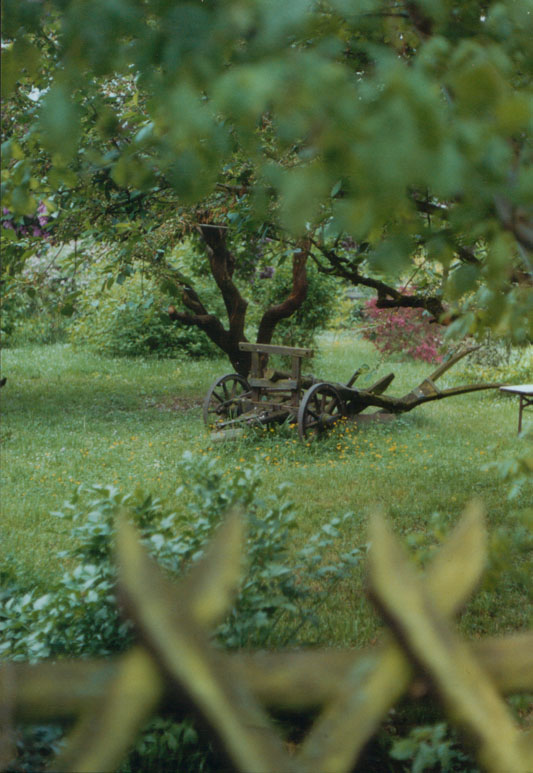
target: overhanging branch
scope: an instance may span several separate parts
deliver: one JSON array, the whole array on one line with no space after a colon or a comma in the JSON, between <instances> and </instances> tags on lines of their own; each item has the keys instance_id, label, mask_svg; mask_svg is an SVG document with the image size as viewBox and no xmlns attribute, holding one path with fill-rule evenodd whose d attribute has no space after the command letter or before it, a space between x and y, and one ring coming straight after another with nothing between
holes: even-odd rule
<instances>
[{"instance_id":1,"label":"overhanging branch","mask_svg":"<svg viewBox=\"0 0 533 773\"><path fill-rule=\"evenodd\" d=\"M327 269L325 273L330 273L345 279L349 281L356 286L362 286L369 287L377 292L377 308L393 308L404 307L425 309L438 321L446 310L438 297L415 294L409 295L382 281L364 275L359 271L359 267L313 240L311 240L314 246L321 252L331 265L332 270ZM318 269L323 271L321 263L317 261Z\"/></svg>"}]
</instances>

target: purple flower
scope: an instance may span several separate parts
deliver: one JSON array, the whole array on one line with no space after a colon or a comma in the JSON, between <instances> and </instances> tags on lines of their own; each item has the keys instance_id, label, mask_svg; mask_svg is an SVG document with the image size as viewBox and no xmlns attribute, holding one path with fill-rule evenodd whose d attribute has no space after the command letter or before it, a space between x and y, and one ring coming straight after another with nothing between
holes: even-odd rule
<instances>
[{"instance_id":1,"label":"purple flower","mask_svg":"<svg viewBox=\"0 0 533 773\"><path fill-rule=\"evenodd\" d=\"M47 210L46 205L42 202L40 202L37 211L39 226L43 227L47 224L49 219L47 215ZM41 235L43 234L38 234Z\"/></svg>"},{"instance_id":2,"label":"purple flower","mask_svg":"<svg viewBox=\"0 0 533 773\"><path fill-rule=\"evenodd\" d=\"M269 279L273 277L275 272L275 270L273 266L265 266L261 271L259 275L260 280L261 279Z\"/></svg>"}]
</instances>

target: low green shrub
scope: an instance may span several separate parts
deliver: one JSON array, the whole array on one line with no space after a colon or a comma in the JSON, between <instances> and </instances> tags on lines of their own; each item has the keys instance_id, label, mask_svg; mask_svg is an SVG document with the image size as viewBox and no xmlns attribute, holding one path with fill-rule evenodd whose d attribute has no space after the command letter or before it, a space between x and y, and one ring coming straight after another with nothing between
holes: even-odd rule
<instances>
[{"instance_id":1,"label":"low green shrub","mask_svg":"<svg viewBox=\"0 0 533 773\"><path fill-rule=\"evenodd\" d=\"M317 637L318 609L327 599L333 587L345 577L362 557L360 548L337 554L344 523L354 517L352 513L330 519L312 536L300 551L291 551L292 541L291 532L298 527L294 506L286 497L286 485L282 484L274 494L262 498L259 492L261 468L245 468L240 471L223 471L215 460L199 459L186 452L182 463L182 469L187 483L176 492L182 499L188 490L192 495L187 502L188 515L182 521L182 533L188 544L187 560L196 555L230 507L235 504L241 505L246 513L248 532L246 548L247 563L237 601L230 614L218 629L217 636L226 647L273 647L311 643ZM324 563L324 557L330 552L338 555L334 562ZM161 558L169 564L164 554Z\"/></svg>"},{"instance_id":2,"label":"low green shrub","mask_svg":"<svg viewBox=\"0 0 533 773\"><path fill-rule=\"evenodd\" d=\"M518 500L523 491L533 479L533 449L528 442L528 446L518 453L490 465L489 469L494 470L501 481L509 486L508 500Z\"/></svg>"},{"instance_id":3,"label":"low green shrub","mask_svg":"<svg viewBox=\"0 0 533 773\"><path fill-rule=\"evenodd\" d=\"M360 288L354 289L353 285L345 284L340 283L337 288L334 311L329 321L328 327L333 330L343 330L350 331L361 326L361 323L365 321L364 305L372 296L373 291L368 288Z\"/></svg>"},{"instance_id":4,"label":"low green shrub","mask_svg":"<svg viewBox=\"0 0 533 773\"><path fill-rule=\"evenodd\" d=\"M4 769L5 773L34 773L48 769L48 764L59 752L64 731L61 727L55 725L44 724L40 725L28 725L19 728L14 741L17 758Z\"/></svg>"},{"instance_id":5,"label":"low green shrub","mask_svg":"<svg viewBox=\"0 0 533 773\"><path fill-rule=\"evenodd\" d=\"M2 281L2 291L0 301L0 330L2 346L21 346L29 344L48 344L62 342L67 339L68 319L61 311L62 305L75 289L75 282L62 265L50 265L50 257L48 251L28 258L24 271L14 279L4 277Z\"/></svg>"},{"instance_id":6,"label":"low green shrub","mask_svg":"<svg viewBox=\"0 0 533 773\"><path fill-rule=\"evenodd\" d=\"M174 575L180 575L201 556L207 542L231 506L242 506L247 522L246 553L248 560L238 597L232 611L213 635L225 648L282 646L312 642L316 636L319 609L335 585L350 573L362 554L357 547L325 565L324 555L337 554L343 526L352 514L330 520L299 552L291 553L292 531L296 526L294 509L286 497L285 485L267 497L259 495L260 467L225 471L214 461L187 453L178 467L178 476L183 482L174 494L180 509L169 510L161 501L139 490L124 495L111 485L79 486L74 495L55 515L67 523L74 546L58 555L73 565L52 588L17 588L9 571L5 577L10 593L0 594L0 656L15 661L33 661L64 656L104 656L125 650L133 640L131 626L118 615L115 597L116 572L112 559L114 524L117 513L126 509L154 557ZM180 722L163 727L159 718L147 728L123 771L139 770L190 769L201 770L208 751L198 748L194 729L186 732ZM49 746L43 745L42 760L51 752Z\"/></svg>"},{"instance_id":7,"label":"low green shrub","mask_svg":"<svg viewBox=\"0 0 533 773\"><path fill-rule=\"evenodd\" d=\"M413 729L406 738L397 739L393 744L389 755L394 759L408 763L403 769L412 773L422 773L426 771L440 771L447 773L454 771L473 771L472 761L459 750L456 739L444 722L431 726L420 726Z\"/></svg>"},{"instance_id":8,"label":"low green shrub","mask_svg":"<svg viewBox=\"0 0 533 773\"><path fill-rule=\"evenodd\" d=\"M343 554L332 564L323 566L323 556L340 538L343 521L352 517L335 518L323 526L301 551L290 558L291 532L296 526L294 509L285 496L285 487L266 498L259 496L260 470L252 468L224 472L214 461L196 457L186 453L177 472L185 482L175 491L180 511L169 511L159 500L139 490L125 495L112 486L80 486L72 499L54 514L69 524L74 547L59 554L60 558L77 562L73 569L63 575L57 586L42 594L38 588L28 589L0 602L0 629L4 634L0 655L17 660L36 660L63 655L105 655L124 649L130 641L129 625L116 612L114 594L115 569L111 559L115 516L126 507L155 559L177 576L202 554L203 548L229 508L234 505L242 506L246 514L248 529L246 552L249 561L235 607L217 632L217 637L226 647L271 646L301 643L303 637L308 641L317 618L315 610L326 597L333 584L341 580L360 558L358 548Z\"/></svg>"},{"instance_id":9,"label":"low green shrub","mask_svg":"<svg viewBox=\"0 0 533 773\"><path fill-rule=\"evenodd\" d=\"M156 717L150 721L127 759L120 768L119 773L136 773L140 771L174 771L189 770L198 773L208 772L214 767L210 760L215 757L211 749L199 735L190 719L179 722L167 717Z\"/></svg>"},{"instance_id":10,"label":"low green shrub","mask_svg":"<svg viewBox=\"0 0 533 773\"><path fill-rule=\"evenodd\" d=\"M68 337L68 320L61 314L51 309L38 312L31 312L27 315L21 315L13 326L3 343L9 346L14 347L37 344L44 345L65 342Z\"/></svg>"},{"instance_id":11,"label":"low green shrub","mask_svg":"<svg viewBox=\"0 0 533 773\"><path fill-rule=\"evenodd\" d=\"M196 357L217 356L220 352L204 333L194 327L187 327L174 323L169 317L167 311L170 300L158 287L156 282L135 274L121 283L116 283L101 293L101 276L89 283L78 302L70 330L71 342L86 345L112 356L154 355L158 357L176 357L184 354Z\"/></svg>"},{"instance_id":12,"label":"low green shrub","mask_svg":"<svg viewBox=\"0 0 533 773\"><path fill-rule=\"evenodd\" d=\"M516 384L531 383L533 375L533 345L517 346L511 346L505 341L500 341L491 338L483 342L480 348L470 354L463 363L452 371L454 378L457 382L480 381ZM501 393L490 393L497 396ZM506 398L506 394L501 397Z\"/></svg>"}]
</instances>

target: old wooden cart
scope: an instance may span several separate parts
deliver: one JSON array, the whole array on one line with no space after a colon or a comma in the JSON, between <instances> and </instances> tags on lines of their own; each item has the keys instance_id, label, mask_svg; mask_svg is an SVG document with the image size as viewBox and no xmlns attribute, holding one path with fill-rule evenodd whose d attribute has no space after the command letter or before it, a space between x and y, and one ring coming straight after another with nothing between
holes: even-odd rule
<instances>
[{"instance_id":1,"label":"old wooden cart","mask_svg":"<svg viewBox=\"0 0 533 773\"><path fill-rule=\"evenodd\" d=\"M220 377L213 383L204 401L203 412L204 421L208 427L216 431L226 431L247 425L265 425L286 421L297 423L300 440L309 439L321 434L345 417L369 421L382 420L411 410L421 404L431 401L478 390L496 388L501 384L474 384L440 390L435 384L436 380L453 365L473 350L465 349L438 367L431 375L403 397L392 397L384 394L394 379L394 373L389 374L364 389L357 389L353 386L363 369L358 369L346 384L319 380L311 376L302 376L302 361L313 354L311 349L241 342L240 349L251 353L251 370L248 378L232 373ZM290 359L291 367L288 372L267 367L269 355L281 355ZM368 414L362 412L373 408L378 410Z\"/></svg>"}]
</instances>

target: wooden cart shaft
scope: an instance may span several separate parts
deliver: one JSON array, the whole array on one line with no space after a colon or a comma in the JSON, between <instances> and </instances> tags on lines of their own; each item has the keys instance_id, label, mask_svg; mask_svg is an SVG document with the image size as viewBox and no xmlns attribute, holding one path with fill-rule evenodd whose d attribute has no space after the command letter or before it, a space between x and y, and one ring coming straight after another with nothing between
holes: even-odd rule
<instances>
[{"instance_id":1,"label":"wooden cart shaft","mask_svg":"<svg viewBox=\"0 0 533 773\"><path fill-rule=\"evenodd\" d=\"M340 415L330 416L317 400L318 395L323 399L335 401L329 403L329 411L342 411L342 416L353 417L370 408L378 408L377 413L366 415L370 418L388 416L407 412L423 403L480 390L496 388L501 384L474 384L443 389L436 386L435 381L457 362L475 349L464 349L440 365L412 391L401 397L395 397L384 394L394 379L393 372L381 378L365 389L356 389L353 385L365 368L358 368L346 384L321 380L302 374L302 360L312 355L313 351L307 348L241 342L238 348L251 353L251 370L247 380L234 374L223 377L212 387L211 393L219 382L238 379L247 386L244 394L236 397L226 395L216 410L220 416L219 427L231 427L244 424L267 424L286 420L304 422L308 404L314 426L325 428L337 422ZM267 368L269 355L281 355L290 358L291 366L289 371ZM240 414L223 415L229 405L234 409L237 404ZM310 405L311 399L315 401L312 409ZM205 408L207 416L211 409Z\"/></svg>"}]
</instances>

